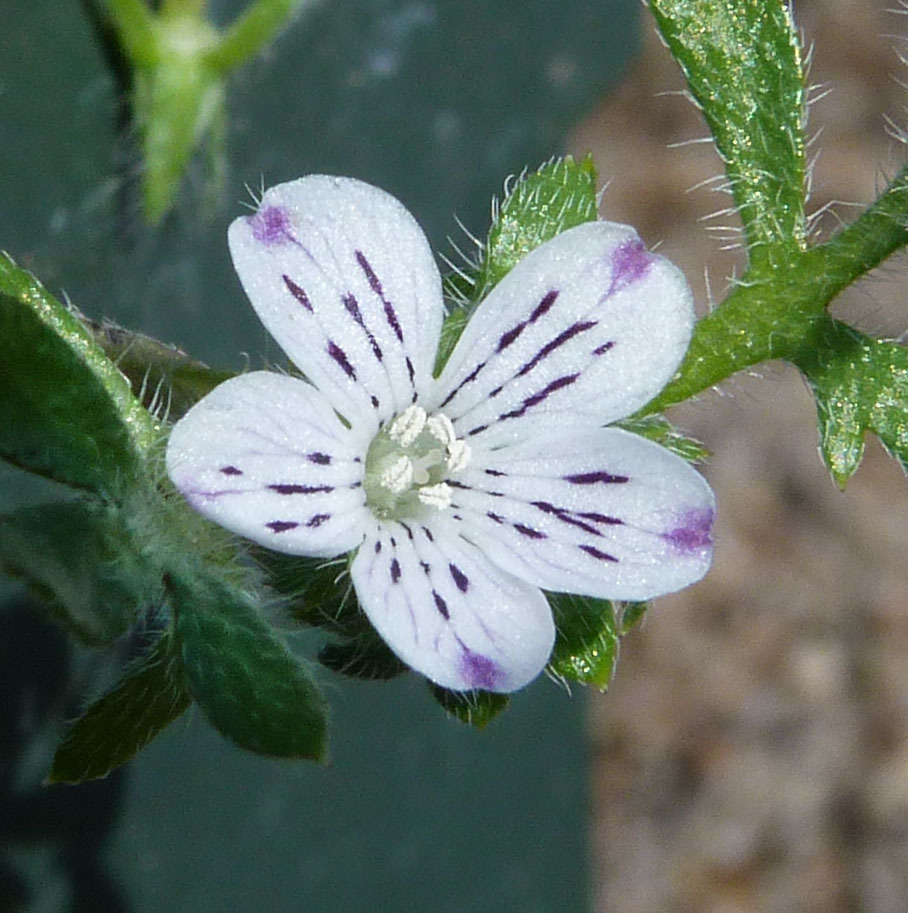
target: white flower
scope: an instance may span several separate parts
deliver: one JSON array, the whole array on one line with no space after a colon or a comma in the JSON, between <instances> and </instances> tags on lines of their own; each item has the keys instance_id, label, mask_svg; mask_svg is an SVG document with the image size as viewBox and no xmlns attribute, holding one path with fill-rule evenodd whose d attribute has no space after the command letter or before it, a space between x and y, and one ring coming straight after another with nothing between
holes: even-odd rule
<instances>
[{"instance_id":1,"label":"white flower","mask_svg":"<svg viewBox=\"0 0 908 913\"><path fill-rule=\"evenodd\" d=\"M237 533L280 552L329 558L356 550L350 573L360 605L381 636L403 661L444 688L516 691L540 673L550 656L555 632L544 590L637 601L680 589L704 576L711 558L712 492L704 480L681 459L648 440L604 425L635 412L666 384L686 351L693 322L691 294L679 269L646 249L632 228L602 221L572 228L527 255L477 308L439 378L431 376L444 313L440 277L427 241L411 214L389 194L353 179L313 175L268 189L256 213L233 221L228 242L239 277L259 317L307 380L266 372L242 374L222 384L193 407L174 427L166 455L170 478L199 512Z\"/></svg>"}]
</instances>

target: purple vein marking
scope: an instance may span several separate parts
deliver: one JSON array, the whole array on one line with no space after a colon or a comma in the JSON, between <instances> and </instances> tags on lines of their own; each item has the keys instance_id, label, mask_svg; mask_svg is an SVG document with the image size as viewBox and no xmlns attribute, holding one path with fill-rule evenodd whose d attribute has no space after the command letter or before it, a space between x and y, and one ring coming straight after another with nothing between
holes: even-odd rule
<instances>
[{"instance_id":1,"label":"purple vein marking","mask_svg":"<svg viewBox=\"0 0 908 913\"><path fill-rule=\"evenodd\" d=\"M591 472L575 474L562 477L564 480L570 483L579 485L602 484L614 484L625 483L630 480L628 476L613 474L603 471L593 471Z\"/></svg>"},{"instance_id":2,"label":"purple vein marking","mask_svg":"<svg viewBox=\"0 0 908 913\"><path fill-rule=\"evenodd\" d=\"M306 526L310 528L317 528L330 519L331 515L324 513L314 515L307 521Z\"/></svg>"},{"instance_id":3,"label":"purple vein marking","mask_svg":"<svg viewBox=\"0 0 908 913\"><path fill-rule=\"evenodd\" d=\"M580 376L579 372L572 375L563 376L552 381L540 391L525 399L520 407L507 413L499 414L499 420L521 417L531 408L538 405L558 390L572 385ZM475 433L475 429L469 433Z\"/></svg>"},{"instance_id":4,"label":"purple vein marking","mask_svg":"<svg viewBox=\"0 0 908 913\"><path fill-rule=\"evenodd\" d=\"M461 592L466 593L469 587L469 578L454 563L449 563L449 570L454 581L457 587Z\"/></svg>"},{"instance_id":5,"label":"purple vein marking","mask_svg":"<svg viewBox=\"0 0 908 913\"><path fill-rule=\"evenodd\" d=\"M528 319L520 322L502 335L499 340L496 351L500 352L515 342L527 326L534 323L549 311L560 293L556 290L549 290L534 309Z\"/></svg>"},{"instance_id":6,"label":"purple vein marking","mask_svg":"<svg viewBox=\"0 0 908 913\"><path fill-rule=\"evenodd\" d=\"M449 610L446 602L440 594L439 595L434 589L432 592L436 608L445 620L450 620L450 615Z\"/></svg>"},{"instance_id":7,"label":"purple vein marking","mask_svg":"<svg viewBox=\"0 0 908 913\"><path fill-rule=\"evenodd\" d=\"M548 343L528 362L520 370L515 376L519 377L523 376L533 369L541 361L554 351L574 337L596 326L598 321L592 320L573 324Z\"/></svg>"},{"instance_id":8,"label":"purple vein marking","mask_svg":"<svg viewBox=\"0 0 908 913\"><path fill-rule=\"evenodd\" d=\"M390 565L390 575L392 583L397 584L401 576L401 569L397 558L393 558Z\"/></svg>"},{"instance_id":9,"label":"purple vein marking","mask_svg":"<svg viewBox=\"0 0 908 913\"><path fill-rule=\"evenodd\" d=\"M350 363L344 351L333 341L329 339L328 343L327 352L332 359L337 363L348 377L352 380L356 381L356 373L353 367Z\"/></svg>"},{"instance_id":10,"label":"purple vein marking","mask_svg":"<svg viewBox=\"0 0 908 913\"><path fill-rule=\"evenodd\" d=\"M331 455L321 452L313 452L307 455L307 459L314 464L323 465L329 465L331 462Z\"/></svg>"},{"instance_id":11,"label":"purple vein marking","mask_svg":"<svg viewBox=\"0 0 908 913\"><path fill-rule=\"evenodd\" d=\"M282 495L328 493L334 490L332 486L326 485L319 485L313 486L301 484L289 483L280 483L276 484L269 484L266 488Z\"/></svg>"},{"instance_id":12,"label":"purple vein marking","mask_svg":"<svg viewBox=\"0 0 908 913\"><path fill-rule=\"evenodd\" d=\"M528 538L535 539L544 539L548 536L543 532L524 525L519 523L514 523L513 526L520 534Z\"/></svg>"},{"instance_id":13,"label":"purple vein marking","mask_svg":"<svg viewBox=\"0 0 908 913\"><path fill-rule=\"evenodd\" d=\"M282 278L286 287L296 300L311 313L315 311L305 291L288 276L282 273Z\"/></svg>"},{"instance_id":14,"label":"purple vein marking","mask_svg":"<svg viewBox=\"0 0 908 913\"><path fill-rule=\"evenodd\" d=\"M386 319L400 342L404 341L403 332L392 304L385 296L382 285L374 270L362 251L356 249L355 256L358 264L364 273L371 288L382 302Z\"/></svg>"},{"instance_id":15,"label":"purple vein marking","mask_svg":"<svg viewBox=\"0 0 908 913\"><path fill-rule=\"evenodd\" d=\"M274 532L279 533L294 529L300 525L296 522L288 521L271 521L265 525Z\"/></svg>"},{"instance_id":16,"label":"purple vein marking","mask_svg":"<svg viewBox=\"0 0 908 913\"><path fill-rule=\"evenodd\" d=\"M645 277L654 262L654 258L650 255L642 241L638 238L633 238L621 244L612 255L612 273L610 286L606 295L610 296Z\"/></svg>"},{"instance_id":17,"label":"purple vein marking","mask_svg":"<svg viewBox=\"0 0 908 913\"><path fill-rule=\"evenodd\" d=\"M594 558L603 561L617 563L619 559L600 550L594 546L582 544L578 546L579 549Z\"/></svg>"},{"instance_id":18,"label":"purple vein marking","mask_svg":"<svg viewBox=\"0 0 908 913\"><path fill-rule=\"evenodd\" d=\"M234 476L243 475L242 471L236 467L232 465L228 465L220 468L220 473L230 476Z\"/></svg>"},{"instance_id":19,"label":"purple vein marking","mask_svg":"<svg viewBox=\"0 0 908 913\"><path fill-rule=\"evenodd\" d=\"M474 381L481 371L485 366L486 362L482 362L476 366L472 372L452 390L441 404L440 408L444 408L465 385Z\"/></svg>"},{"instance_id":20,"label":"purple vein marking","mask_svg":"<svg viewBox=\"0 0 908 913\"><path fill-rule=\"evenodd\" d=\"M366 335L370 344L373 353L378 361L383 361L383 353L374 336L366 326L356 298L351 292L341 297L342 301L346 309Z\"/></svg>"},{"instance_id":21,"label":"purple vein marking","mask_svg":"<svg viewBox=\"0 0 908 913\"><path fill-rule=\"evenodd\" d=\"M604 354L613 348L616 342L612 341L608 341L593 350L592 354L598 356Z\"/></svg>"}]
</instances>

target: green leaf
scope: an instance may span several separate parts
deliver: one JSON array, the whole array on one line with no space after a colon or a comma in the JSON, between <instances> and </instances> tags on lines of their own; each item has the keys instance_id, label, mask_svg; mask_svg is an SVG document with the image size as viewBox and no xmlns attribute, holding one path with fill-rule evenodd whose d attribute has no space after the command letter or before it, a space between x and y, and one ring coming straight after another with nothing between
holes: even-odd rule
<instances>
[{"instance_id":1,"label":"green leaf","mask_svg":"<svg viewBox=\"0 0 908 913\"><path fill-rule=\"evenodd\" d=\"M443 709L451 716L478 729L482 729L506 709L509 703L509 695L479 690L462 692L448 690L429 682L430 691Z\"/></svg>"},{"instance_id":2,"label":"green leaf","mask_svg":"<svg viewBox=\"0 0 908 913\"><path fill-rule=\"evenodd\" d=\"M91 705L70 729L56 753L48 779L50 783L78 783L107 776L110 771L131 759L186 710L191 702L184 680L178 651L171 630L162 633L154 646L141 661L128 671L113 689Z\"/></svg>"},{"instance_id":3,"label":"green leaf","mask_svg":"<svg viewBox=\"0 0 908 913\"><path fill-rule=\"evenodd\" d=\"M597 174L590 155L578 164L569 156L546 163L533 173L523 173L509 188L503 201L496 207L488 237L477 264L469 264L446 278L446 294L455 303L443 326L435 368L436 376L441 372L465 327L472 309L520 260L537 247L568 229L597 218L596 180Z\"/></svg>"},{"instance_id":4,"label":"green leaf","mask_svg":"<svg viewBox=\"0 0 908 913\"><path fill-rule=\"evenodd\" d=\"M596 686L602 691L606 690L613 676L619 652L619 637L614 607L610 601L568 594L548 593L548 598L554 614L557 633L555 644L548 668L558 678Z\"/></svg>"},{"instance_id":5,"label":"green leaf","mask_svg":"<svg viewBox=\"0 0 908 913\"><path fill-rule=\"evenodd\" d=\"M150 412L161 414L174 423L199 400L219 384L234 376L234 372L213 369L179 349L146 335L130 331L107 321L100 323L82 317L81 321L99 345L129 381L134 394Z\"/></svg>"},{"instance_id":6,"label":"green leaf","mask_svg":"<svg viewBox=\"0 0 908 913\"><path fill-rule=\"evenodd\" d=\"M185 673L192 694L215 728L240 746L263 755L322 760L326 745L326 704L308 669L297 659L247 595L201 570L181 576L174 574L168 578Z\"/></svg>"},{"instance_id":7,"label":"green leaf","mask_svg":"<svg viewBox=\"0 0 908 913\"><path fill-rule=\"evenodd\" d=\"M71 484L107 494L139 473L143 455L157 438L156 424L131 393L128 383L73 314L46 291L34 277L18 267L5 255L0 253L0 456L26 469Z\"/></svg>"},{"instance_id":8,"label":"green leaf","mask_svg":"<svg viewBox=\"0 0 908 913\"><path fill-rule=\"evenodd\" d=\"M839 321L827 318L819 323L814 343L796 362L808 380L816 400L822 453L829 470L838 484L843 487L859 466L863 455L865 433L872 430L908 472L908 349L896 343L872 339Z\"/></svg>"},{"instance_id":9,"label":"green leaf","mask_svg":"<svg viewBox=\"0 0 908 913\"><path fill-rule=\"evenodd\" d=\"M135 619L138 612L160 598L160 578L135 549L122 510L93 500L54 503L20 510L0 517L0 570L22 577L77 638L90 645L107 645L124 632Z\"/></svg>"},{"instance_id":10,"label":"green leaf","mask_svg":"<svg viewBox=\"0 0 908 913\"><path fill-rule=\"evenodd\" d=\"M699 442L685 435L674 428L669 421L659 414L653 414L640 417L632 417L616 422L615 426L639 435L655 442L691 463L700 463L706 461L710 455L709 451Z\"/></svg>"},{"instance_id":11,"label":"green leaf","mask_svg":"<svg viewBox=\"0 0 908 913\"><path fill-rule=\"evenodd\" d=\"M649 6L665 41L684 71L691 93L702 110L726 166L734 197L746 229L753 263L764 257L774 258L777 251L799 250L805 245L804 188L805 176L805 145L802 126L805 101L804 80L800 46L788 3L783 0L649 0Z\"/></svg>"}]
</instances>

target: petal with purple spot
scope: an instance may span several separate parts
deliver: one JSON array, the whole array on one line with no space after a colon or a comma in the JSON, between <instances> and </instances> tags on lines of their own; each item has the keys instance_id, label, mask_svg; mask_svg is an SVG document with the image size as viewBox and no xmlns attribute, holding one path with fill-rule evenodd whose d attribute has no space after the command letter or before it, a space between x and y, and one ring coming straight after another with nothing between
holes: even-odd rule
<instances>
[{"instance_id":1,"label":"petal with purple spot","mask_svg":"<svg viewBox=\"0 0 908 913\"><path fill-rule=\"evenodd\" d=\"M510 447L488 452L476 449L472 465L454 480L451 510L468 540L482 543L484 553L507 572L547 590L579 593L615 599L645 599L677 590L701 578L709 567L712 551L709 537L715 499L705 479L679 457L652 442L616 428L592 429L567 425L555 436L531 439Z\"/></svg>"},{"instance_id":2,"label":"petal with purple spot","mask_svg":"<svg viewBox=\"0 0 908 913\"><path fill-rule=\"evenodd\" d=\"M664 258L647 251L632 228L607 222L593 222L573 228L531 252L497 285L473 315L429 399L452 419L459 436L480 437L490 445L511 442L536 432L540 421L549 422L568 413L601 425L630 414L654 396L674 373L687 347L694 319L691 294L682 273Z\"/></svg>"},{"instance_id":3,"label":"petal with purple spot","mask_svg":"<svg viewBox=\"0 0 908 913\"><path fill-rule=\"evenodd\" d=\"M379 634L404 662L439 685L455 690L515 691L540 674L549 657L554 640L554 626L547 600L539 589L509 575L490 563L478 548L461 537L451 521L438 514L431 528L399 523L378 523L359 551L350 571L360 604Z\"/></svg>"},{"instance_id":4,"label":"petal with purple spot","mask_svg":"<svg viewBox=\"0 0 908 913\"><path fill-rule=\"evenodd\" d=\"M355 548L362 540L369 515L363 492L363 455L368 445L368 436L345 426L322 394L303 381L267 371L240 375L218 386L184 415L171 432L166 455L167 472L176 486L199 512L232 531L274 549L293 554L332 557Z\"/></svg>"},{"instance_id":5,"label":"petal with purple spot","mask_svg":"<svg viewBox=\"0 0 908 913\"><path fill-rule=\"evenodd\" d=\"M235 220L229 228L229 247L244 289L263 323L291 359L350 421L374 429L413 402L415 394L429 384L443 313L440 276L422 230L401 203L382 190L352 179L315 175L272 187L265 192L255 213Z\"/></svg>"}]
</instances>

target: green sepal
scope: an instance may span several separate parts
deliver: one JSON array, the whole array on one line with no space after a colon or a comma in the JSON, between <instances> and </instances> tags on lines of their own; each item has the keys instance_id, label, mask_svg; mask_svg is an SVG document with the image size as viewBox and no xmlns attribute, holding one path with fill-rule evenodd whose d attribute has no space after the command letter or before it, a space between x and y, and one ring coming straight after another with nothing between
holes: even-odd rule
<instances>
[{"instance_id":1,"label":"green sepal","mask_svg":"<svg viewBox=\"0 0 908 913\"><path fill-rule=\"evenodd\" d=\"M269 587L287 599L290 615L301 624L321 628L348 637L355 636L359 629L355 624L355 617L359 612L349 574L347 557L331 560L284 554L254 545L249 551Z\"/></svg>"},{"instance_id":2,"label":"green sepal","mask_svg":"<svg viewBox=\"0 0 908 913\"><path fill-rule=\"evenodd\" d=\"M185 674L190 691L214 727L241 747L268 756L322 760L326 750L326 702L306 666L292 654L285 643L246 593L200 569L182 575L169 575L166 582L171 597Z\"/></svg>"},{"instance_id":3,"label":"green sepal","mask_svg":"<svg viewBox=\"0 0 908 913\"><path fill-rule=\"evenodd\" d=\"M614 423L615 426L636 434L653 441L692 464L705 462L711 453L698 441L681 433L661 414L653 414L644 416L633 416Z\"/></svg>"},{"instance_id":4,"label":"green sepal","mask_svg":"<svg viewBox=\"0 0 908 913\"><path fill-rule=\"evenodd\" d=\"M726 166L734 198L745 226L753 265L762 258L777 262L805 245L804 192L806 165L803 125L805 101L804 75L799 40L787 0L648 0L661 34L684 72L691 93L702 111Z\"/></svg>"},{"instance_id":5,"label":"green sepal","mask_svg":"<svg viewBox=\"0 0 908 913\"><path fill-rule=\"evenodd\" d=\"M55 755L47 782L74 784L107 776L112 770L130 760L190 706L191 699L185 684L179 653L171 631L165 630L147 654L128 671L114 688L91 705L69 730Z\"/></svg>"},{"instance_id":6,"label":"green sepal","mask_svg":"<svg viewBox=\"0 0 908 913\"><path fill-rule=\"evenodd\" d=\"M478 729L482 729L506 709L509 703L509 695L480 690L464 691L453 691L429 682L430 691L435 699L448 715Z\"/></svg>"},{"instance_id":7,"label":"green sepal","mask_svg":"<svg viewBox=\"0 0 908 913\"><path fill-rule=\"evenodd\" d=\"M624 602L615 604L620 616L619 634L623 637L642 620L650 605L650 602Z\"/></svg>"},{"instance_id":8,"label":"green sepal","mask_svg":"<svg viewBox=\"0 0 908 913\"><path fill-rule=\"evenodd\" d=\"M127 330L108 321L100 323L81 317L81 321L99 345L129 381L134 394L148 410L173 422L177 421L197 402L219 384L235 376L235 372L213 369L179 349L147 335Z\"/></svg>"},{"instance_id":9,"label":"green sepal","mask_svg":"<svg viewBox=\"0 0 908 913\"><path fill-rule=\"evenodd\" d=\"M25 508L0 517L0 569L23 579L80 641L92 646L106 645L122 634L135 621L138 611L155 604L160 598L160 581L154 570L135 548L122 509L94 500L84 499Z\"/></svg>"},{"instance_id":10,"label":"green sepal","mask_svg":"<svg viewBox=\"0 0 908 913\"><path fill-rule=\"evenodd\" d=\"M489 233L476 264L469 264L446 278L445 291L453 306L443 326L435 368L436 376L440 373L465 327L473 307L528 253L566 230L597 218L596 171L591 155L578 163L570 156L547 162L534 172L521 174L507 190L505 197L495 210Z\"/></svg>"},{"instance_id":11,"label":"green sepal","mask_svg":"<svg viewBox=\"0 0 908 913\"><path fill-rule=\"evenodd\" d=\"M843 488L858 467L863 456L866 431L872 431L908 472L908 349L897 343L873 339L836 320L824 318L819 324L813 345L796 361L806 377L816 401L822 455L835 481Z\"/></svg>"},{"instance_id":12,"label":"green sepal","mask_svg":"<svg viewBox=\"0 0 908 913\"><path fill-rule=\"evenodd\" d=\"M619 653L619 634L614 604L606 600L570 594L548 593L548 599L553 611L557 633L554 647L548 667L551 674L563 680L595 685L601 692L607 689L613 677Z\"/></svg>"},{"instance_id":13,"label":"green sepal","mask_svg":"<svg viewBox=\"0 0 908 913\"><path fill-rule=\"evenodd\" d=\"M359 636L350 640L329 642L318 654L319 661L329 669L351 677L372 680L388 680L406 672L408 668L387 646L370 626L369 631L365 631Z\"/></svg>"},{"instance_id":14,"label":"green sepal","mask_svg":"<svg viewBox=\"0 0 908 913\"><path fill-rule=\"evenodd\" d=\"M0 253L0 456L21 467L58 481L108 494L139 473L144 454L157 438L156 423L133 395L125 378L99 347L74 314L54 298L31 274L17 267L7 255Z\"/></svg>"}]
</instances>

